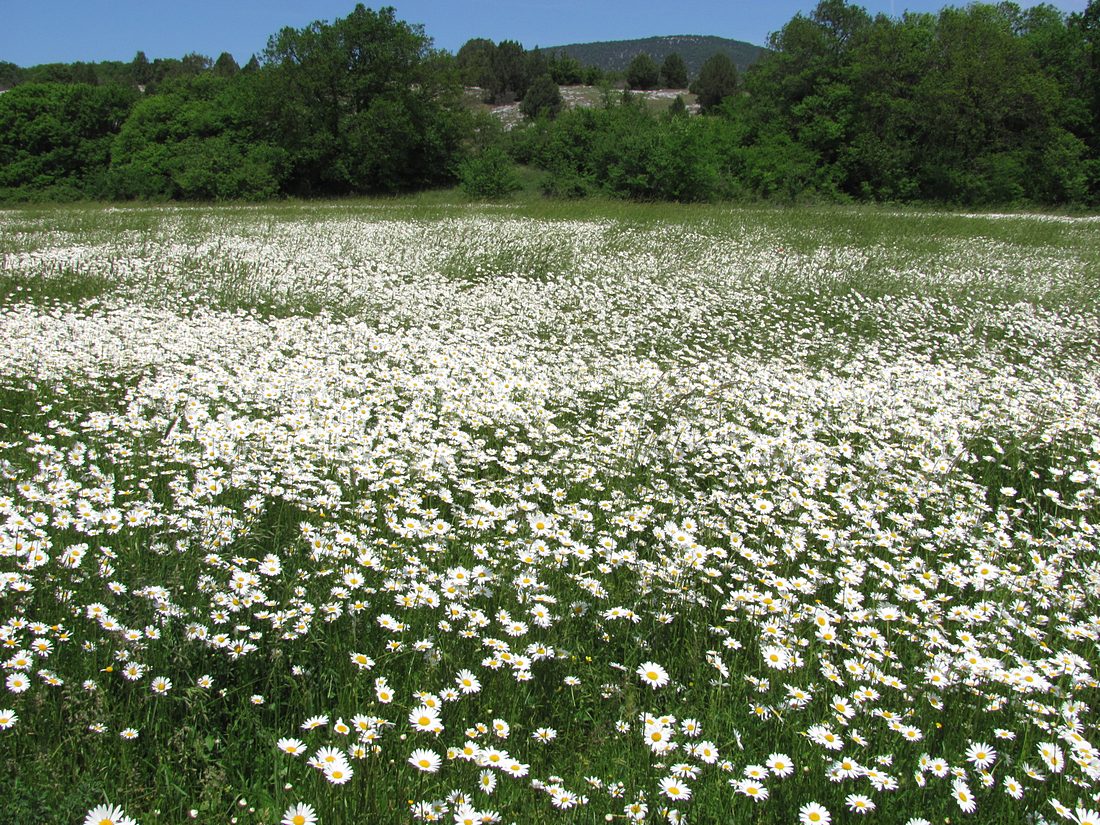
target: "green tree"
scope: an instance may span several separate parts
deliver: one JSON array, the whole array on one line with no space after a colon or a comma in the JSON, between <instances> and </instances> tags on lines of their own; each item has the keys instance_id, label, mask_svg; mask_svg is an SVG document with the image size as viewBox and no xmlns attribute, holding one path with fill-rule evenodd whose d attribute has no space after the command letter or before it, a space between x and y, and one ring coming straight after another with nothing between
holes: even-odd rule
<instances>
[{"instance_id":1,"label":"green tree","mask_svg":"<svg viewBox=\"0 0 1100 825\"><path fill-rule=\"evenodd\" d=\"M457 67L463 85L474 87L488 88L492 85L493 57L496 47L492 40L481 38L475 38L467 41L459 50L456 56Z\"/></svg>"},{"instance_id":2,"label":"green tree","mask_svg":"<svg viewBox=\"0 0 1100 825\"><path fill-rule=\"evenodd\" d=\"M134 84L144 86L152 82L153 78L153 73L151 64L143 51L138 51L130 64L131 77Z\"/></svg>"},{"instance_id":3,"label":"green tree","mask_svg":"<svg viewBox=\"0 0 1100 825\"><path fill-rule=\"evenodd\" d=\"M243 75L230 79L210 73L189 79L176 81L158 95L145 96L134 108L111 146L110 186L113 197L151 199L265 199L279 194L287 165L287 153L262 137L262 119L258 116L260 92L257 75Z\"/></svg>"},{"instance_id":4,"label":"green tree","mask_svg":"<svg viewBox=\"0 0 1100 825\"><path fill-rule=\"evenodd\" d=\"M1088 177L1089 198L1092 203L1100 203L1100 0L1089 0L1085 10L1070 17L1070 24L1080 39L1083 58L1080 62L1080 94L1085 110L1085 125L1082 136L1089 148Z\"/></svg>"},{"instance_id":5,"label":"green tree","mask_svg":"<svg viewBox=\"0 0 1100 825\"><path fill-rule=\"evenodd\" d=\"M520 105L521 114L530 119L535 119L541 116L553 118L560 112L563 103L559 87L549 74L542 74L530 86Z\"/></svg>"},{"instance_id":6,"label":"green tree","mask_svg":"<svg viewBox=\"0 0 1100 825\"><path fill-rule=\"evenodd\" d=\"M1042 167L1042 156L1059 135L1058 113L1061 103L1061 89L1028 52L1025 41L1016 35L1012 8L975 4L963 9L944 9L937 18L935 45L928 70L913 90L915 104L921 113L919 138L922 144L917 168L924 196L941 200L966 203L1010 202L1029 197L1030 177Z\"/></svg>"},{"instance_id":7,"label":"green tree","mask_svg":"<svg viewBox=\"0 0 1100 825\"><path fill-rule=\"evenodd\" d=\"M72 82L93 85L99 85L99 79L95 64L82 62L77 62L71 65L71 74Z\"/></svg>"},{"instance_id":8,"label":"green tree","mask_svg":"<svg viewBox=\"0 0 1100 825\"><path fill-rule=\"evenodd\" d=\"M699 76L693 85L692 90L697 96L702 111L709 112L721 104L723 100L735 93L738 85L738 76L736 68L731 59L725 54L717 53L705 61L701 67Z\"/></svg>"},{"instance_id":9,"label":"green tree","mask_svg":"<svg viewBox=\"0 0 1100 825\"><path fill-rule=\"evenodd\" d=\"M605 74L602 69L596 66L587 66L583 69L582 76L582 83L586 86L600 86L605 80Z\"/></svg>"},{"instance_id":10,"label":"green tree","mask_svg":"<svg viewBox=\"0 0 1100 825\"><path fill-rule=\"evenodd\" d=\"M105 198L111 144L136 99L136 92L118 85L104 86L25 83L0 96L0 200L15 200Z\"/></svg>"},{"instance_id":11,"label":"green tree","mask_svg":"<svg viewBox=\"0 0 1100 825\"><path fill-rule=\"evenodd\" d=\"M630 88L643 90L655 88L659 83L660 71L656 63L651 56L643 52L633 58L627 70L627 82Z\"/></svg>"},{"instance_id":12,"label":"green tree","mask_svg":"<svg viewBox=\"0 0 1100 825\"><path fill-rule=\"evenodd\" d=\"M674 52L667 55L662 64L660 73L662 82L665 87L677 89L686 88L688 84L688 69L682 57Z\"/></svg>"},{"instance_id":13,"label":"green tree","mask_svg":"<svg viewBox=\"0 0 1100 825\"><path fill-rule=\"evenodd\" d=\"M513 164L503 150L498 147L489 147L480 153L463 161L459 168L460 187L467 195L479 199L499 199L519 190L521 186Z\"/></svg>"},{"instance_id":14,"label":"green tree","mask_svg":"<svg viewBox=\"0 0 1100 825\"><path fill-rule=\"evenodd\" d=\"M581 63L575 58L562 52L557 52L549 59L549 72L556 84L563 85L578 85L584 82L584 69Z\"/></svg>"},{"instance_id":15,"label":"green tree","mask_svg":"<svg viewBox=\"0 0 1100 825\"><path fill-rule=\"evenodd\" d=\"M0 90L4 90L11 89L23 81L23 71L20 67L13 63L5 61L0 61Z\"/></svg>"},{"instance_id":16,"label":"green tree","mask_svg":"<svg viewBox=\"0 0 1100 825\"><path fill-rule=\"evenodd\" d=\"M461 87L455 62L432 50L423 27L396 20L394 9L369 10L359 3L349 16L331 23L315 22L301 30L286 28L270 39L264 57L265 102L273 140L289 152L291 163L290 188L299 194L398 191L451 180L468 116L461 103Z\"/></svg>"},{"instance_id":17,"label":"green tree","mask_svg":"<svg viewBox=\"0 0 1100 825\"><path fill-rule=\"evenodd\" d=\"M222 52L214 63L212 68L214 73L221 77L234 77L241 69L231 54L227 52Z\"/></svg>"},{"instance_id":18,"label":"green tree","mask_svg":"<svg viewBox=\"0 0 1100 825\"><path fill-rule=\"evenodd\" d=\"M186 55L179 61L179 66L175 76L193 77L210 70L213 66L213 61L208 56L193 52Z\"/></svg>"},{"instance_id":19,"label":"green tree","mask_svg":"<svg viewBox=\"0 0 1100 825\"><path fill-rule=\"evenodd\" d=\"M493 53L491 79L488 87L492 102L506 102L522 98L526 92L531 79L529 75L529 65L526 52L522 45L515 41L508 40L500 42Z\"/></svg>"}]
</instances>

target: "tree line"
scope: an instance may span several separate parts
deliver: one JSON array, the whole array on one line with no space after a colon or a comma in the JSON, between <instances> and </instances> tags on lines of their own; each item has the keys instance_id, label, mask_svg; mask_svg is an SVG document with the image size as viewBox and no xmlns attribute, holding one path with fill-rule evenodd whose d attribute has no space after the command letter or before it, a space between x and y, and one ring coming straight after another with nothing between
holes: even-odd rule
<instances>
[{"instance_id":1,"label":"tree line","mask_svg":"<svg viewBox=\"0 0 1100 825\"><path fill-rule=\"evenodd\" d=\"M639 96L612 86L617 79L565 55L525 49L515 41L470 40L454 55L434 49L422 26L398 20L392 7L373 11L359 4L347 17L274 34L263 53L240 68L230 55L149 61L140 51L131 63L55 64L24 69L0 62L0 121L0 200L147 199L256 199L398 192L457 183L478 197L504 194L517 186L516 165L536 168L545 194L558 197L608 196L680 200L812 198L962 204L1100 205L1100 0L1091 0L1083 12L1067 15L1046 4L1024 10L1014 3L977 3L932 14L876 15L844 0L822 0L809 15L798 14L773 36L763 57L741 75L728 57L715 55L690 79L679 56L637 56L623 78L628 89L690 86L702 114L690 116L681 97L668 112L654 113ZM508 131L470 104L466 89L476 87L484 103L519 102L526 120ZM602 106L564 108L558 87L585 83L600 87Z\"/></svg>"}]
</instances>

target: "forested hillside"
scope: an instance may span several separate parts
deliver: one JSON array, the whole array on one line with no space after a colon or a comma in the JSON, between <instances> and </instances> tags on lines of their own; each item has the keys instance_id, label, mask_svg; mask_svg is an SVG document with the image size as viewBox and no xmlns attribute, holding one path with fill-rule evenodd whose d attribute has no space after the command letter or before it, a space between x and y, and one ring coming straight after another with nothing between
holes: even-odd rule
<instances>
[{"instance_id":1,"label":"forested hillside","mask_svg":"<svg viewBox=\"0 0 1100 825\"><path fill-rule=\"evenodd\" d=\"M398 192L459 183L476 197L503 196L517 187L516 164L536 170L524 178L552 197L579 197L591 194L649 200L796 199L1094 206L1100 204L1100 0L1069 16L1046 4L1025 10L1013 3L977 3L932 14L876 15L843 0L822 0L809 15L795 15L747 70L719 51L693 70L691 52L635 56L626 69L627 86L636 89L691 86L703 114L689 114L682 99L661 115L615 85L603 70L566 53L526 49L515 41L470 40L454 55L435 49L422 26L398 20L393 9L370 10L359 4L346 18L274 33L263 53L240 68L230 55L149 60L140 50L131 62L20 67L0 63L0 82L14 87L0 96L0 200L149 199L254 199ZM469 105L469 86L487 103L518 102L526 121L509 130ZM595 86L596 109L563 107L560 85Z\"/></svg>"},{"instance_id":2,"label":"forested hillside","mask_svg":"<svg viewBox=\"0 0 1100 825\"><path fill-rule=\"evenodd\" d=\"M585 65L593 65L608 72L625 72L636 55L646 53L659 62L669 55L675 53L683 59L691 76L696 76L706 60L717 53L726 54L734 63L740 72L744 72L766 52L764 48L746 42L715 36L683 35L671 35L627 40L580 43L551 47L546 51L564 53L576 59Z\"/></svg>"}]
</instances>

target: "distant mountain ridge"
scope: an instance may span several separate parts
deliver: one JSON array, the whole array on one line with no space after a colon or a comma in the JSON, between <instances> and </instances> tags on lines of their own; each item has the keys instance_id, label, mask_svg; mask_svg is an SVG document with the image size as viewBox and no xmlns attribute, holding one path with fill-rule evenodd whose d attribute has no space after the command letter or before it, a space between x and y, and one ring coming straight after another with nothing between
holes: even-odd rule
<instances>
[{"instance_id":1,"label":"distant mountain ridge","mask_svg":"<svg viewBox=\"0 0 1100 825\"><path fill-rule=\"evenodd\" d=\"M766 52L764 48L746 42L715 36L681 35L669 35L618 41L603 41L563 45L543 48L548 52L562 52L575 58L585 65L594 65L606 71L625 71L634 57L641 52L647 53L659 63L670 53L677 52L683 58L692 77L696 76L704 61L717 52L725 53L733 60L739 71L743 72Z\"/></svg>"}]
</instances>

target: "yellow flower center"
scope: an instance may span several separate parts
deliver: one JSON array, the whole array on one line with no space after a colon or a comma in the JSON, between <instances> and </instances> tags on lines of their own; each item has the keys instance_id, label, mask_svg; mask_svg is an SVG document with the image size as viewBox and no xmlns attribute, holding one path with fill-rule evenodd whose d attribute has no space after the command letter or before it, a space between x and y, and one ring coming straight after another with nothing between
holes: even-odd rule
<instances>
[{"instance_id":1,"label":"yellow flower center","mask_svg":"<svg viewBox=\"0 0 1100 825\"><path fill-rule=\"evenodd\" d=\"M293 825L305 825L306 819L304 815L300 814L296 814L292 820Z\"/></svg>"}]
</instances>

